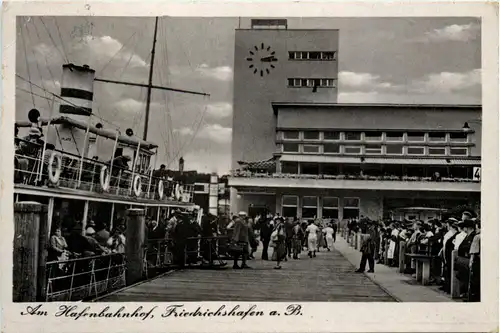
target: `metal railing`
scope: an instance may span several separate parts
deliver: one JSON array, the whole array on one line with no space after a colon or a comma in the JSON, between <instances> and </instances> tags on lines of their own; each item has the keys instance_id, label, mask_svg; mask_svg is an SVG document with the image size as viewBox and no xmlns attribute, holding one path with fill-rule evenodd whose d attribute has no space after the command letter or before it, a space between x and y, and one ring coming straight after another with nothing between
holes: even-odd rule
<instances>
[{"instance_id":1,"label":"metal railing","mask_svg":"<svg viewBox=\"0 0 500 333\"><path fill-rule=\"evenodd\" d=\"M337 180L357 180L380 181L401 181L438 182L456 182L479 183L480 179L464 178L458 178L442 177L437 180L432 177L424 177L401 175L403 176L395 175L374 176L364 175L324 175L297 174L281 173L259 173L248 171L231 171L231 177L248 178L269 178L302 179L314 179Z\"/></svg>"},{"instance_id":2,"label":"metal railing","mask_svg":"<svg viewBox=\"0 0 500 333\"><path fill-rule=\"evenodd\" d=\"M82 300L89 297L95 297L114 290L124 287L126 283L125 277L126 267L126 262L125 255L121 253L113 253L104 255L65 260L48 262L46 265L47 278L46 301L71 301Z\"/></svg>"},{"instance_id":3,"label":"metal railing","mask_svg":"<svg viewBox=\"0 0 500 333\"><path fill-rule=\"evenodd\" d=\"M160 199L159 190L160 179L152 176L151 173L145 174L122 168L111 162L106 163L101 161L85 158L58 150L43 150L41 145L19 139L20 144L28 145L29 154L16 151L14 164L15 178L16 183L39 186L49 184L61 188L76 189L98 193L108 193L126 197L130 196L151 199ZM193 202L194 192L194 185L182 185L177 181L163 179L163 199L189 203ZM109 176L109 183L105 180Z\"/></svg>"}]
</instances>

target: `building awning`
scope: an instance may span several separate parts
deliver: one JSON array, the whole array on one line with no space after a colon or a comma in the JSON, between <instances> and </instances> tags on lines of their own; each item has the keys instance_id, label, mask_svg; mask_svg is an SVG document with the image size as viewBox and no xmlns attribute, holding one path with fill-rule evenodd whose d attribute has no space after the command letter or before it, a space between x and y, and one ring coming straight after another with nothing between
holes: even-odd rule
<instances>
[{"instance_id":1,"label":"building awning","mask_svg":"<svg viewBox=\"0 0 500 333\"><path fill-rule=\"evenodd\" d=\"M446 209L437 208L427 207L405 207L401 208L397 208L393 210L395 211L408 212L429 211L440 212L444 212L448 210Z\"/></svg>"},{"instance_id":2,"label":"building awning","mask_svg":"<svg viewBox=\"0 0 500 333\"><path fill-rule=\"evenodd\" d=\"M476 165L481 166L481 161L477 159L464 159L430 158L375 158L371 158L367 157L364 161L365 164L393 164L416 165Z\"/></svg>"},{"instance_id":3,"label":"building awning","mask_svg":"<svg viewBox=\"0 0 500 333\"><path fill-rule=\"evenodd\" d=\"M280 159L281 162L298 162L321 163L351 163L356 164L361 163L361 157L336 156L324 155L317 155L295 154L283 154Z\"/></svg>"},{"instance_id":4,"label":"building awning","mask_svg":"<svg viewBox=\"0 0 500 333\"><path fill-rule=\"evenodd\" d=\"M275 158L271 158L271 159L252 162L250 162L238 161L238 164L245 170L275 170L276 166L276 163Z\"/></svg>"}]
</instances>

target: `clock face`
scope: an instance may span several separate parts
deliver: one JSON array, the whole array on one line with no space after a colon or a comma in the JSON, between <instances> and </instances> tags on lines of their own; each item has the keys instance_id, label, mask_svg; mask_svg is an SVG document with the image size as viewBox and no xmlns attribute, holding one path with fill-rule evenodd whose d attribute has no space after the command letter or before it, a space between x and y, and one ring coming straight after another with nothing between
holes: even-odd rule
<instances>
[{"instance_id":1,"label":"clock face","mask_svg":"<svg viewBox=\"0 0 500 333\"><path fill-rule=\"evenodd\" d=\"M255 75L259 75L262 77L271 73L272 70L276 68L275 66L278 60L275 56L276 52L272 50L270 46L263 43L259 44L261 45L256 45L248 51L250 52L246 58L248 62L248 67Z\"/></svg>"}]
</instances>

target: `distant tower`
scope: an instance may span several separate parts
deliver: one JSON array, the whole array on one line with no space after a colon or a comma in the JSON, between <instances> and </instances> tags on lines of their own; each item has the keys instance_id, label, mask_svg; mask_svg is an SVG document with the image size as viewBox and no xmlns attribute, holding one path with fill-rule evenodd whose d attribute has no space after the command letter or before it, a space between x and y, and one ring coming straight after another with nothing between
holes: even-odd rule
<instances>
[{"instance_id":1,"label":"distant tower","mask_svg":"<svg viewBox=\"0 0 500 333\"><path fill-rule=\"evenodd\" d=\"M180 174L182 174L184 170L184 160L182 156L179 160L179 170Z\"/></svg>"},{"instance_id":2,"label":"distant tower","mask_svg":"<svg viewBox=\"0 0 500 333\"><path fill-rule=\"evenodd\" d=\"M61 116L66 116L81 123L86 126L92 113L93 89L95 74L95 70L91 69L88 65L79 66L72 64L65 64L63 67L63 72L61 84L61 91L60 96L62 97L57 114ZM59 144L64 151L76 154L81 155L83 151L87 152L88 146L84 147L85 133L85 129L79 129L62 125L58 125L58 130L60 138Z\"/></svg>"}]
</instances>

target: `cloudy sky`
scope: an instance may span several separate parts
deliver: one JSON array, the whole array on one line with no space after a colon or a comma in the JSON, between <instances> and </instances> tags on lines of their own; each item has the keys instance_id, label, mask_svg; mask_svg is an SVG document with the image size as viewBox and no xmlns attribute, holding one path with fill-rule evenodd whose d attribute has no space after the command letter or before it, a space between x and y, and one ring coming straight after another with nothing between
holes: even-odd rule
<instances>
[{"instance_id":1,"label":"cloudy sky","mask_svg":"<svg viewBox=\"0 0 500 333\"><path fill-rule=\"evenodd\" d=\"M358 19L344 18L293 18L288 20L289 29L318 28L340 29L339 57L339 102L474 104L481 103L480 69L481 65L480 34L480 20L473 18L362 18ZM246 18L161 18L159 22L158 39L155 61L154 84L209 93L208 97L153 90L148 140L159 143L160 162L175 167L180 156L184 157L187 169L200 171L226 173L230 167L234 41L234 32L237 27L248 28L250 20ZM59 94L62 63L87 64L96 70L96 77L118 80L147 83L154 24L154 18L48 17L27 17L18 19L17 57L16 70L19 75L30 80L40 88L18 79L16 95L16 118L25 120L28 110L34 106L48 116L50 101L44 98L44 89ZM142 136L147 89L96 82L94 86L94 114L124 128L132 127L137 135Z\"/></svg>"}]
</instances>

